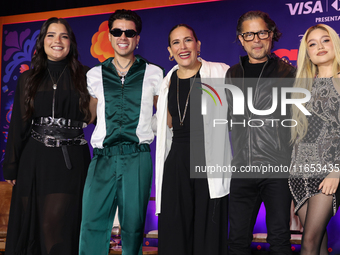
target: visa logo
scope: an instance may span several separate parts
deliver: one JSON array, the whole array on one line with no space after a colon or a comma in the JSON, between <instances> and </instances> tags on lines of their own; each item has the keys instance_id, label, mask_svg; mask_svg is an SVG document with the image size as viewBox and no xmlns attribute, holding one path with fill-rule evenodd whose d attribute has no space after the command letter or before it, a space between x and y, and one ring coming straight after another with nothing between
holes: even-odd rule
<instances>
[{"instance_id":1,"label":"visa logo","mask_svg":"<svg viewBox=\"0 0 340 255\"><path fill-rule=\"evenodd\" d=\"M321 1L316 1L314 4L313 1L309 1L307 2L298 2L293 4L291 3L286 3L286 4L289 8L290 14L293 15L297 15L314 13L318 12L323 13L323 9Z\"/></svg>"}]
</instances>

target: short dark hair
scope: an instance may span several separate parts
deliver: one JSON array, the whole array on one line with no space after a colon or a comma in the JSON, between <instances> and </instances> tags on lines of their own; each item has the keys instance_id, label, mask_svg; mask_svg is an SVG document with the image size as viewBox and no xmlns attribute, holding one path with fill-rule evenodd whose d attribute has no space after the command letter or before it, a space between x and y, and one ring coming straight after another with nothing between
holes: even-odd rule
<instances>
[{"instance_id":1,"label":"short dark hair","mask_svg":"<svg viewBox=\"0 0 340 255\"><path fill-rule=\"evenodd\" d=\"M141 32L142 28L142 21L139 15L134 12L134 11L122 9L118 9L120 10L116 10L109 18L108 22L109 30L111 30L113 25L113 22L118 19L123 19L127 20L132 21L135 23L136 28L138 36Z\"/></svg>"},{"instance_id":2,"label":"short dark hair","mask_svg":"<svg viewBox=\"0 0 340 255\"><path fill-rule=\"evenodd\" d=\"M263 19L263 20L266 24L268 29L273 32L273 41L279 41L280 38L282 34L277 27L275 22L268 16L270 15L262 11L250 11L246 13L245 13L238 19L237 26L237 38L242 32L242 26L244 21L259 18ZM274 45L274 43L273 42L272 45L272 49Z\"/></svg>"},{"instance_id":3,"label":"short dark hair","mask_svg":"<svg viewBox=\"0 0 340 255\"><path fill-rule=\"evenodd\" d=\"M197 36L193 28L186 24L180 23L182 24L175 25L170 31L168 35L168 45L171 46L170 43L170 36L173 30L174 30L179 27L184 27L192 31L194 37L197 43L198 39Z\"/></svg>"}]
</instances>

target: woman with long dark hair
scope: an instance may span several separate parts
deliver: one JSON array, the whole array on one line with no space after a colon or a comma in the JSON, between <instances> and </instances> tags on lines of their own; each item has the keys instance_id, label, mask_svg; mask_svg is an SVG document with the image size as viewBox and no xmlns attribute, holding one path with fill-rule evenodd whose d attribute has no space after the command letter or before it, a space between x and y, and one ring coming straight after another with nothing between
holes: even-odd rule
<instances>
[{"instance_id":1,"label":"woman with long dark hair","mask_svg":"<svg viewBox=\"0 0 340 255\"><path fill-rule=\"evenodd\" d=\"M231 161L231 152L227 124L213 129L213 119L226 119L228 110L225 92L223 88L215 88L223 106L216 106L211 98L206 99L206 114L202 116L201 111L201 99L203 91L206 87L214 89L211 85L224 83L224 78L229 66L223 63L209 62L200 58L200 49L201 43L197 38L195 31L189 26L185 24L180 24L173 27L169 34L168 42L169 60L175 60L177 64L169 72L164 79L160 89L157 107L157 136L156 159L156 212L159 216L158 226L159 232L159 239L158 248L161 255L174 254L174 245L177 255L218 255L227 253L227 232L228 228L227 207L230 179L226 173L210 173L204 170L200 173L194 173L193 168L207 169L211 166L229 166ZM170 152L168 152L167 141L172 141Z\"/></svg>"},{"instance_id":2,"label":"woman with long dark hair","mask_svg":"<svg viewBox=\"0 0 340 255\"><path fill-rule=\"evenodd\" d=\"M83 188L90 159L89 149L83 133L83 128L91 121L90 102L90 97L87 90L85 74L88 68L84 67L78 60L78 54L77 45L74 33L66 20L52 17L42 25L36 44L36 52L32 58L31 69L23 73L19 78L16 90L3 168L4 179L14 186L10 214L6 244L6 254L54 254L73 255L78 253L78 242L81 218L81 205Z\"/></svg>"}]
</instances>

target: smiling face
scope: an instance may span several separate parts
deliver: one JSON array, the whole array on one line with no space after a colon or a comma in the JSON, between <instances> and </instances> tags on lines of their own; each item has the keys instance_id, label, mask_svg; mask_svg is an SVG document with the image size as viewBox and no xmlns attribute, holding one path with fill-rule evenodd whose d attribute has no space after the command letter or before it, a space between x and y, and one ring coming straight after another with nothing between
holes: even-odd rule
<instances>
[{"instance_id":1,"label":"smiling face","mask_svg":"<svg viewBox=\"0 0 340 255\"><path fill-rule=\"evenodd\" d=\"M59 61L65 59L69 53L70 49L70 41L68 33L66 28L63 24L59 23L53 23L48 27L46 35L44 39L44 50L46 54L48 59L52 61Z\"/></svg>"},{"instance_id":2,"label":"smiling face","mask_svg":"<svg viewBox=\"0 0 340 255\"><path fill-rule=\"evenodd\" d=\"M238 36L239 39L242 45L247 53L248 54L250 63L261 63L266 61L267 59L267 55L270 54L271 49L272 45L272 39L273 33L270 33L269 37L266 39L262 39L264 40L259 39L257 35L256 34L253 41L245 41L241 35ZM265 22L262 18L254 18L256 19L245 20L242 25L242 33L250 32L254 32L255 33L262 30L268 30L268 28Z\"/></svg>"},{"instance_id":3,"label":"smiling face","mask_svg":"<svg viewBox=\"0 0 340 255\"><path fill-rule=\"evenodd\" d=\"M197 53L200 49L200 45L201 45L200 41L196 41L196 40L191 30L183 26L180 26L172 31L170 35L170 45L168 49L170 56L173 56L180 67L190 68L195 66L198 60L197 59L198 54Z\"/></svg>"},{"instance_id":4,"label":"smiling face","mask_svg":"<svg viewBox=\"0 0 340 255\"><path fill-rule=\"evenodd\" d=\"M314 30L308 35L308 36L306 40L307 42L307 52L310 59L313 63L314 64L318 66L332 66L335 56L334 48L333 43L327 31L319 28Z\"/></svg>"},{"instance_id":5,"label":"smiling face","mask_svg":"<svg viewBox=\"0 0 340 255\"><path fill-rule=\"evenodd\" d=\"M133 56L133 52L138 44L140 39L140 35L137 35L132 38L127 38L124 32L120 37L115 37L111 34L109 32L109 39L113 48L115 52L115 56L127 57L131 57ZM120 29L124 31L130 29L136 31L136 27L134 22L129 20L122 19L118 19L113 22L111 30L116 29Z\"/></svg>"}]
</instances>

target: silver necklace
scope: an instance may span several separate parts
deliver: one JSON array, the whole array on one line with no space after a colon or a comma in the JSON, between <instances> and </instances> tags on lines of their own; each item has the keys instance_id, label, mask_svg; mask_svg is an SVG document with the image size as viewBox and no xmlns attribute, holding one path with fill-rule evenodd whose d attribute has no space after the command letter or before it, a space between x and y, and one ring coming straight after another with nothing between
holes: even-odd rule
<instances>
[{"instance_id":1,"label":"silver necklace","mask_svg":"<svg viewBox=\"0 0 340 255\"><path fill-rule=\"evenodd\" d=\"M57 88L57 84L59 81L65 70L67 66L68 65L66 65L63 70L56 82L55 83L51 75L49 68L47 68L50 78L53 84L53 89L55 90Z\"/></svg>"},{"instance_id":2,"label":"silver necklace","mask_svg":"<svg viewBox=\"0 0 340 255\"><path fill-rule=\"evenodd\" d=\"M67 66L66 64L62 72L56 82L55 83L51 75L49 68L47 68L49 75L53 85L53 94L52 109L52 120L54 119L54 115L55 101L55 95L57 87L57 83L58 83L65 70Z\"/></svg>"},{"instance_id":3,"label":"silver necklace","mask_svg":"<svg viewBox=\"0 0 340 255\"><path fill-rule=\"evenodd\" d=\"M115 64L114 60L112 60L112 64L113 64L116 70L121 78L122 85L124 85L125 79L125 77L128 72L128 70L123 72L120 71ZM118 65L123 69L126 69L130 64L131 62L131 58L127 66L124 68L119 64L118 59L117 61Z\"/></svg>"},{"instance_id":4,"label":"silver necklace","mask_svg":"<svg viewBox=\"0 0 340 255\"><path fill-rule=\"evenodd\" d=\"M117 59L116 58L117 64L118 64L120 68L125 69L130 65L131 61L131 58L128 64L124 67L122 67Z\"/></svg>"},{"instance_id":5,"label":"silver necklace","mask_svg":"<svg viewBox=\"0 0 340 255\"><path fill-rule=\"evenodd\" d=\"M112 63L114 66L116 70L119 74L121 76L125 76L126 75L128 71L121 72L117 67L114 62L113 60Z\"/></svg>"},{"instance_id":6,"label":"silver necklace","mask_svg":"<svg viewBox=\"0 0 340 255\"><path fill-rule=\"evenodd\" d=\"M187 109L189 98L193 85L195 82L196 77L197 73L195 75L189 91L188 94L186 101L185 108L184 107L183 118L181 115L179 101L179 79L177 74L177 102L179 118L180 122L180 126L181 126L185 125L183 123L186 115Z\"/></svg>"}]
</instances>

